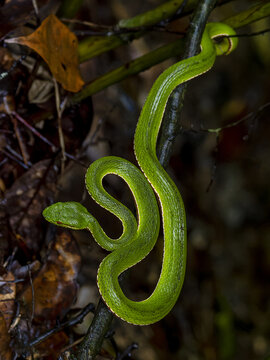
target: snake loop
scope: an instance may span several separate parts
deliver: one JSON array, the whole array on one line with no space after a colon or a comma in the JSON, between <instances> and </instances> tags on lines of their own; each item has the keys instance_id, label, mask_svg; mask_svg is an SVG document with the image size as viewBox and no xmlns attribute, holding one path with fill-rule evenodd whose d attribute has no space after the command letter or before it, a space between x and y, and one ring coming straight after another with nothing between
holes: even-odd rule
<instances>
[{"instance_id":1,"label":"snake loop","mask_svg":"<svg viewBox=\"0 0 270 360\"><path fill-rule=\"evenodd\" d=\"M211 23L206 26L201 43L201 52L196 56L176 63L163 72L155 82L151 89L141 113L136 129L134 141L134 151L141 171L129 162L121 158L111 156L100 159L91 164L86 173L86 186L90 195L103 207L115 215L121 220L123 227L123 233L117 240L110 239L105 233L95 218L80 204L75 202L59 203L54 204L44 210L43 215L49 221L57 225L75 229L88 229L101 247L112 252L101 262L98 272L98 286L101 294L108 307L118 316L124 320L133 324L144 325L158 321L168 314L176 302L180 293L184 279L186 263L186 224L184 204L181 196L175 184L160 164L156 155L156 145L158 134L167 102L172 91L179 85L206 72L213 66L216 55L229 54L237 45L237 38L228 36L236 34L233 29L223 23ZM147 299L138 302L132 301L125 296L118 282L119 275L128 268L139 262L151 251L158 237L160 223L158 206L153 190L155 191L161 206L164 237L164 249L161 273L157 284L152 294ZM130 211L105 191L102 184L102 178L108 174L114 174L120 176L129 186L133 194L137 207L138 217L137 221ZM216 37L222 40L215 43Z\"/></svg>"}]
</instances>

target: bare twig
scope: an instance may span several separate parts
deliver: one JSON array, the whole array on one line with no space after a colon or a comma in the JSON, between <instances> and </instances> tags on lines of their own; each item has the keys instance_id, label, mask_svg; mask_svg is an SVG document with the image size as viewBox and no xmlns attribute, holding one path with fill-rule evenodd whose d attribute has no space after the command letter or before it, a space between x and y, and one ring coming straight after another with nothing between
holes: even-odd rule
<instances>
[{"instance_id":1,"label":"bare twig","mask_svg":"<svg viewBox=\"0 0 270 360\"><path fill-rule=\"evenodd\" d=\"M1 152L6 155L6 157L16 162L17 163L26 170L30 169L29 168L29 166L25 164L21 161L15 156L14 156L10 153L9 152L4 150L5 149L0 149L0 153Z\"/></svg>"},{"instance_id":2,"label":"bare twig","mask_svg":"<svg viewBox=\"0 0 270 360\"><path fill-rule=\"evenodd\" d=\"M63 111L66 103L66 101L67 97L61 105L60 100L59 88L57 82L54 77L55 96L55 100L57 113L58 127L59 141L62 155L61 164L61 171L63 174L65 162L66 160L65 149L64 134L63 136L62 124L61 120Z\"/></svg>"},{"instance_id":3,"label":"bare twig","mask_svg":"<svg viewBox=\"0 0 270 360\"><path fill-rule=\"evenodd\" d=\"M12 112L12 115L16 117L16 119L20 121L22 123L34 133L34 135L35 135L40 138L40 139L51 147L53 152L56 152L60 150L60 149L56 147L53 143L43 136L37 129L33 127L24 119L16 112ZM66 152L65 151L65 156L70 159L79 164L85 168L86 168L85 164L80 161L72 155Z\"/></svg>"},{"instance_id":4,"label":"bare twig","mask_svg":"<svg viewBox=\"0 0 270 360\"><path fill-rule=\"evenodd\" d=\"M138 345L137 343L133 343L127 347L122 353L117 356L116 360L122 360L126 358L127 356L130 357L131 357L131 352L134 350L138 349Z\"/></svg>"},{"instance_id":5,"label":"bare twig","mask_svg":"<svg viewBox=\"0 0 270 360\"><path fill-rule=\"evenodd\" d=\"M270 102L268 102L261 106L255 111L251 112L245 116L238 120L230 123L219 128L215 128L203 129L200 130L211 133L219 133L225 129L230 128L236 126L241 123L253 118L258 118L263 112L266 108L270 107Z\"/></svg>"},{"instance_id":6,"label":"bare twig","mask_svg":"<svg viewBox=\"0 0 270 360\"><path fill-rule=\"evenodd\" d=\"M31 325L34 318L35 308L35 292L33 284L32 276L30 266L29 268L29 264L27 264L29 279L30 284L31 288L31 296L32 294L31 303L32 307L31 311L30 324Z\"/></svg>"},{"instance_id":7,"label":"bare twig","mask_svg":"<svg viewBox=\"0 0 270 360\"><path fill-rule=\"evenodd\" d=\"M56 147L35 128L33 127L16 112L14 111L13 110L12 115L18 120L27 127L27 128L44 142L48 144L48 145L52 147L52 151L55 152L57 150Z\"/></svg>"},{"instance_id":8,"label":"bare twig","mask_svg":"<svg viewBox=\"0 0 270 360\"><path fill-rule=\"evenodd\" d=\"M109 330L113 319L113 314L106 306L100 298L99 303L92 322L83 340L79 345L77 350L70 351L65 352L61 357L61 359L70 360L93 360L99 352L100 350L105 336Z\"/></svg>"},{"instance_id":9,"label":"bare twig","mask_svg":"<svg viewBox=\"0 0 270 360\"><path fill-rule=\"evenodd\" d=\"M37 338L31 341L29 345L31 347L35 346L36 345L45 340L52 335L64 329L65 328L76 325L76 324L81 323L86 315L94 310L94 305L92 304L88 304L88 305L84 307L78 315L67 321L63 323L41 335Z\"/></svg>"}]
</instances>

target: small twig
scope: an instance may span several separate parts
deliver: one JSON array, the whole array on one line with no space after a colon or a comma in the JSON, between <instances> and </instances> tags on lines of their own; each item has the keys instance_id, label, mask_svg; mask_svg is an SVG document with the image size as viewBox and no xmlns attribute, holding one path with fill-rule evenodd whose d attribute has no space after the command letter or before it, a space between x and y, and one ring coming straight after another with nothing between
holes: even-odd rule
<instances>
[{"instance_id":1,"label":"small twig","mask_svg":"<svg viewBox=\"0 0 270 360\"><path fill-rule=\"evenodd\" d=\"M68 327L73 326L82 322L84 318L89 312L93 312L94 308L94 305L90 303L82 309L78 315L69 320L46 332L30 342L29 347L32 347L36 345L45 340L52 335Z\"/></svg>"},{"instance_id":2,"label":"small twig","mask_svg":"<svg viewBox=\"0 0 270 360\"><path fill-rule=\"evenodd\" d=\"M33 127L16 112L14 111L13 110L12 115L16 117L16 119L20 121L22 123L29 129L30 129L32 133L33 133L38 137L44 142L50 146L52 147L52 151L54 152L58 149L46 138L37 130Z\"/></svg>"},{"instance_id":3,"label":"small twig","mask_svg":"<svg viewBox=\"0 0 270 360\"><path fill-rule=\"evenodd\" d=\"M88 145L95 145L99 139L98 136L103 124L104 120L101 118L99 119L98 119L96 128L95 129L91 137Z\"/></svg>"},{"instance_id":4,"label":"small twig","mask_svg":"<svg viewBox=\"0 0 270 360\"><path fill-rule=\"evenodd\" d=\"M113 28L110 26L97 24L92 22L75 19L61 18L61 21L75 24L87 26L91 28L99 30L99 29L106 30L110 30Z\"/></svg>"},{"instance_id":5,"label":"small twig","mask_svg":"<svg viewBox=\"0 0 270 360\"><path fill-rule=\"evenodd\" d=\"M65 150L65 145L61 119L64 106L62 108L61 106L60 99L59 88L56 80L53 77L54 82L55 92L55 100L57 113L58 129L59 141L62 154L61 165L61 172L63 173L66 159ZM65 101L66 103L66 98Z\"/></svg>"},{"instance_id":6,"label":"small twig","mask_svg":"<svg viewBox=\"0 0 270 360\"><path fill-rule=\"evenodd\" d=\"M99 352L101 348L104 338L108 332L112 322L113 318L113 314L106 306L100 298L94 317L90 326L83 340L80 344L77 350L73 350L62 355L65 359L74 360L90 360L94 359Z\"/></svg>"},{"instance_id":7,"label":"small twig","mask_svg":"<svg viewBox=\"0 0 270 360\"><path fill-rule=\"evenodd\" d=\"M7 156L9 158L17 163L25 169L28 170L29 168L28 166L19 160L14 156L8 152L3 149L0 149L0 153L1 152Z\"/></svg>"},{"instance_id":8,"label":"small twig","mask_svg":"<svg viewBox=\"0 0 270 360\"><path fill-rule=\"evenodd\" d=\"M179 17L179 15L182 15L184 9L188 1L184 0L175 13L171 16L163 20L156 24L144 25L128 27L120 26L122 27L116 26L112 26L102 25L87 21L81 21L76 19L72 19L62 18L61 21L65 22L87 26L93 30L74 30L74 33L79 36L91 35L98 36L111 36L120 35L128 33L151 31L166 32L179 35L179 34L184 35L184 32L173 31L165 27L171 22Z\"/></svg>"},{"instance_id":9,"label":"small twig","mask_svg":"<svg viewBox=\"0 0 270 360\"><path fill-rule=\"evenodd\" d=\"M259 31L251 33L245 33L233 35L228 36L230 37L238 37L236 38L243 37L250 37L262 35L266 33L270 32L270 31L269 27L268 29L266 29Z\"/></svg>"},{"instance_id":10,"label":"small twig","mask_svg":"<svg viewBox=\"0 0 270 360\"><path fill-rule=\"evenodd\" d=\"M8 114L13 124L13 126L16 136L22 155L25 166L28 162L29 156L27 152L27 150L22 138L20 130L17 124L17 121L12 114L14 110L15 105L14 104L14 99L10 96L4 96L3 99L3 101L5 108L6 113Z\"/></svg>"},{"instance_id":11,"label":"small twig","mask_svg":"<svg viewBox=\"0 0 270 360\"><path fill-rule=\"evenodd\" d=\"M203 131L211 133L219 133L225 129L230 128L236 126L241 123L253 118L258 118L266 108L270 107L270 102L267 103L259 107L256 111L252 112L251 112L240 119L236 121L230 123L219 128L205 129L202 128L201 131Z\"/></svg>"},{"instance_id":12,"label":"small twig","mask_svg":"<svg viewBox=\"0 0 270 360\"><path fill-rule=\"evenodd\" d=\"M0 163L0 167L1 167L8 161L7 157L5 157Z\"/></svg>"},{"instance_id":13,"label":"small twig","mask_svg":"<svg viewBox=\"0 0 270 360\"><path fill-rule=\"evenodd\" d=\"M6 150L8 151L18 159L23 161L24 160L21 154L20 154L13 149L10 145L6 144L5 147ZM29 160L26 165L29 167L33 166L32 165L32 164Z\"/></svg>"},{"instance_id":14,"label":"small twig","mask_svg":"<svg viewBox=\"0 0 270 360\"><path fill-rule=\"evenodd\" d=\"M13 317L12 323L11 323L8 331L9 333L13 331L16 326L17 326L21 319L21 315L22 316L20 312L21 306L19 301L15 301L16 305L17 305L16 310L16 312L14 316Z\"/></svg>"},{"instance_id":15,"label":"small twig","mask_svg":"<svg viewBox=\"0 0 270 360\"><path fill-rule=\"evenodd\" d=\"M30 324L31 325L34 318L35 308L35 294L32 278L31 270L29 266L29 264L27 264L28 273L29 277L29 280L31 288L31 293L32 297L31 301L32 307L31 311Z\"/></svg>"},{"instance_id":16,"label":"small twig","mask_svg":"<svg viewBox=\"0 0 270 360\"><path fill-rule=\"evenodd\" d=\"M18 283L26 281L23 279L9 280L5 280L0 278L0 286L1 286L6 283ZM4 299L3 301L5 301Z\"/></svg>"},{"instance_id":17,"label":"small twig","mask_svg":"<svg viewBox=\"0 0 270 360\"><path fill-rule=\"evenodd\" d=\"M245 116L238 120L230 123L219 128L213 129L199 129L202 131L210 133L215 133L216 135L216 145L214 151L214 163L212 167L212 172L210 181L207 187L206 192L209 192L214 181L215 176L217 168L217 163L219 147L220 134L223 130L234 127L248 120L253 120L258 119L266 108L270 107L270 102L267 103L259 107L259 109L255 112L251 112ZM248 139L248 134L247 137Z\"/></svg>"},{"instance_id":18,"label":"small twig","mask_svg":"<svg viewBox=\"0 0 270 360\"><path fill-rule=\"evenodd\" d=\"M16 136L22 155L25 165L27 165L29 157L26 147L22 138L20 130L17 124L17 121L12 114L15 109L15 101L13 97L14 96L8 95L3 97L3 101L5 110L6 112L9 116L13 125L13 126Z\"/></svg>"},{"instance_id":19,"label":"small twig","mask_svg":"<svg viewBox=\"0 0 270 360\"><path fill-rule=\"evenodd\" d=\"M210 180L208 185L206 189L207 194L210 190L213 184L215 178L217 167L218 156L219 150L219 138L220 140L219 134L217 134L216 139L216 145L214 151L214 162L212 166L212 171Z\"/></svg>"},{"instance_id":20,"label":"small twig","mask_svg":"<svg viewBox=\"0 0 270 360\"><path fill-rule=\"evenodd\" d=\"M117 356L116 360L123 360L127 357L131 357L131 352L134 350L138 349L138 347L139 347L137 343L133 343L127 347L122 353Z\"/></svg>"},{"instance_id":21,"label":"small twig","mask_svg":"<svg viewBox=\"0 0 270 360\"><path fill-rule=\"evenodd\" d=\"M123 28L116 30L104 32L98 32L86 30L76 30L72 31L74 32L76 36L111 36L127 34L136 33L139 31L147 32L151 31L152 32L163 32L178 35L185 35L185 32L183 32L171 30L163 26L160 26L156 25L158 26L154 26L135 28L131 28L133 29L127 28Z\"/></svg>"},{"instance_id":22,"label":"small twig","mask_svg":"<svg viewBox=\"0 0 270 360\"><path fill-rule=\"evenodd\" d=\"M16 112L12 112L13 115L22 123L28 128L38 137L44 142L49 145L52 149L53 152L55 152L59 151L59 148L58 148L50 141L46 138L37 130L33 127L17 113ZM66 152L65 151L65 156L68 158L81 165L82 167L87 168L84 163L83 163L77 159L72 155Z\"/></svg>"},{"instance_id":23,"label":"small twig","mask_svg":"<svg viewBox=\"0 0 270 360\"><path fill-rule=\"evenodd\" d=\"M29 155L27 151L26 147L22 138L21 132L18 126L17 121L13 116L10 116L11 120L13 124L14 129L16 136L21 152L25 165L27 165L29 159Z\"/></svg>"}]
</instances>

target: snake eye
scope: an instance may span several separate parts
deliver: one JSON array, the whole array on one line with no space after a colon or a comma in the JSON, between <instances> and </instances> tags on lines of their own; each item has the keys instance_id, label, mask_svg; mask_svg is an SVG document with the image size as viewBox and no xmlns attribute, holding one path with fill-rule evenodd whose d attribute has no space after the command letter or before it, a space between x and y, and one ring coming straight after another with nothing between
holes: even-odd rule
<instances>
[{"instance_id":1,"label":"snake eye","mask_svg":"<svg viewBox=\"0 0 270 360\"><path fill-rule=\"evenodd\" d=\"M230 40L227 36L220 36L220 35L214 38L213 39L215 46L217 55L225 55L229 54L231 50L232 44Z\"/></svg>"},{"instance_id":2,"label":"snake eye","mask_svg":"<svg viewBox=\"0 0 270 360\"><path fill-rule=\"evenodd\" d=\"M229 36L226 34L220 34L218 35L213 37L212 39L214 42L214 43L216 50L217 55L228 55L236 46L238 41L236 36L235 38L233 35Z\"/></svg>"}]
</instances>

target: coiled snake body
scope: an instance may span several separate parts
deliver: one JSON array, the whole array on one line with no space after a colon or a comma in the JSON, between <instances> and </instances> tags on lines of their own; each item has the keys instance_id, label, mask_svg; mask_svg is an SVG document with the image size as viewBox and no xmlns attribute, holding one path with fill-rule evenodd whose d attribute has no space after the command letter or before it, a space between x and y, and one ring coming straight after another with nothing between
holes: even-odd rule
<instances>
[{"instance_id":1,"label":"coiled snake body","mask_svg":"<svg viewBox=\"0 0 270 360\"><path fill-rule=\"evenodd\" d=\"M52 205L44 210L43 215L49 221L57 225L75 229L86 229L90 230L97 243L105 249L112 252L101 262L98 272L98 284L101 295L109 308L118 316L124 320L133 324L144 325L158 321L168 314L176 302L180 293L184 279L186 263L186 224L184 204L181 196L175 184L160 164L156 155L156 143L166 104L171 92L179 85L207 71L213 66L216 56L229 53L237 46L237 38L228 36L236 34L233 29L223 23L208 23L202 38L200 53L196 56L181 61L173 65L161 74L152 87L141 113L136 129L134 141L134 150L141 171L128 161L121 158L111 156L100 159L91 164L86 173L86 186L90 194L96 202L119 218L123 226L123 234L117 239L112 239L107 236L95 218L80 204L75 202L57 203ZM162 269L158 282L151 296L144 300L138 302L128 299L124 294L118 282L119 275L128 268L141 261L151 250L155 245L159 232L160 221L158 205L153 190L154 190L160 202L162 217L164 237L164 247ZM138 219L123 205L107 193L102 186L102 178L108 174L115 174L124 179L132 191L137 207ZM216 37L222 41L216 42Z\"/></svg>"}]
</instances>

